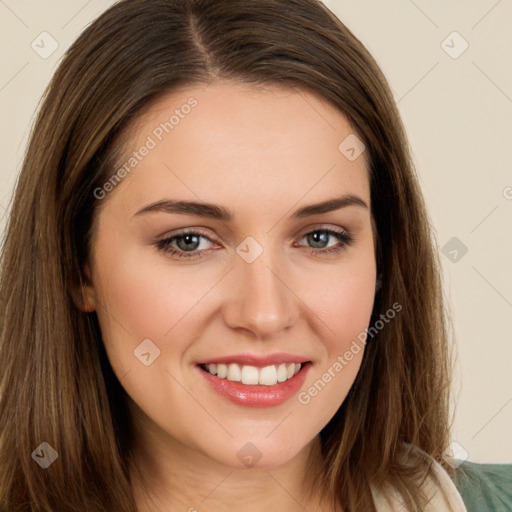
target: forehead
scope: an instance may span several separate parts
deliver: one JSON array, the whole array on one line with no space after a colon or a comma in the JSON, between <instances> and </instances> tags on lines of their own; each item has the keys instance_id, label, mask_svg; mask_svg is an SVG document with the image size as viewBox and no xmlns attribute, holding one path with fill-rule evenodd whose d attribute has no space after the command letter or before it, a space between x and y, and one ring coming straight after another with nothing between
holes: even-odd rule
<instances>
[{"instance_id":1,"label":"forehead","mask_svg":"<svg viewBox=\"0 0 512 512\"><path fill-rule=\"evenodd\" d=\"M355 160L352 153L346 153L347 146L353 146L358 137L344 115L327 101L312 93L276 86L258 87L230 82L221 82L182 88L158 99L132 125L125 135L125 150L117 167L124 166L129 172L113 195L126 190L123 194L131 196L135 202L150 202L165 196L177 196L209 202L226 203L242 209L254 200L262 207L300 201L311 202L346 193L357 194L369 204L369 184L365 151Z\"/></svg>"}]
</instances>

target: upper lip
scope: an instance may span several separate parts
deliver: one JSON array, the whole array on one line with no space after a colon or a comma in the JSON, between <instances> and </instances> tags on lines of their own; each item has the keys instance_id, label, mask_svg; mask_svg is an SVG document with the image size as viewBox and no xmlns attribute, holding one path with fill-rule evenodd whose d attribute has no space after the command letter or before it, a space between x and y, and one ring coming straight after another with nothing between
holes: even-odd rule
<instances>
[{"instance_id":1,"label":"upper lip","mask_svg":"<svg viewBox=\"0 0 512 512\"><path fill-rule=\"evenodd\" d=\"M278 365L284 363L305 363L309 361L309 359L303 356L286 353L276 353L274 354L265 355L245 354L239 354L214 358L202 361L198 364L202 365L209 364L221 364L236 363L243 366L247 365L259 367L263 367L273 365Z\"/></svg>"}]
</instances>

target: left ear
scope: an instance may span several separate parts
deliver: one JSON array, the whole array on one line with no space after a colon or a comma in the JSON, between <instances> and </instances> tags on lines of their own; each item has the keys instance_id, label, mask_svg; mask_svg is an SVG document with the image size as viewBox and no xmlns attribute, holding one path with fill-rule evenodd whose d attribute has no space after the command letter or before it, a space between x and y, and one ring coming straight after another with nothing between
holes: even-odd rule
<instances>
[{"instance_id":1,"label":"left ear","mask_svg":"<svg viewBox=\"0 0 512 512\"><path fill-rule=\"evenodd\" d=\"M84 312L90 313L96 310L96 296L95 291L90 275L90 270L88 264L86 264L84 269L85 283L83 279L80 279L81 284L79 290L74 290L73 297L74 302L77 308Z\"/></svg>"}]
</instances>

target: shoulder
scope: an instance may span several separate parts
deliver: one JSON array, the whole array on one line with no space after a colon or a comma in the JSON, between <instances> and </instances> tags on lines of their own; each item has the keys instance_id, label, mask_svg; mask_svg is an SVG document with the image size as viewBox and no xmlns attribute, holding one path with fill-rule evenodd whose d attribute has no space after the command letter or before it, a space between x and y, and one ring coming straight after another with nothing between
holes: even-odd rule
<instances>
[{"instance_id":1,"label":"shoulder","mask_svg":"<svg viewBox=\"0 0 512 512\"><path fill-rule=\"evenodd\" d=\"M466 461L457 468L455 478L455 484L466 506L468 512L493 512L512 511L512 464L482 464Z\"/></svg>"},{"instance_id":2,"label":"shoulder","mask_svg":"<svg viewBox=\"0 0 512 512\"><path fill-rule=\"evenodd\" d=\"M434 459L430 459L430 472L427 477L423 480L421 487L425 497L428 501L422 509L423 512L467 512L464 502L456 486L446 471ZM373 487L372 490L377 512L388 512L405 511L406 509L404 502L399 494L395 489L388 487L382 492L378 491Z\"/></svg>"},{"instance_id":3,"label":"shoulder","mask_svg":"<svg viewBox=\"0 0 512 512\"><path fill-rule=\"evenodd\" d=\"M422 484L422 488L428 500L428 504L424 507L423 512L512 512L512 464L483 464L467 461L462 462L453 460L460 464L455 469L453 479L438 462L425 454L430 463L431 471ZM402 499L393 488L387 487L381 492L372 487L373 494L377 512L388 512L405 511Z\"/></svg>"}]
</instances>

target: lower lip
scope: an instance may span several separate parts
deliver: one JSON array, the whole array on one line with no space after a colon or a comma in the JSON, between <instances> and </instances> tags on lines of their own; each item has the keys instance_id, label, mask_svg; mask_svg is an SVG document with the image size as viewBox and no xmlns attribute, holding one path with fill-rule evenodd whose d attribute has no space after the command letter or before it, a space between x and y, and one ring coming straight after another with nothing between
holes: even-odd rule
<instances>
[{"instance_id":1,"label":"lower lip","mask_svg":"<svg viewBox=\"0 0 512 512\"><path fill-rule=\"evenodd\" d=\"M277 406L285 402L298 392L304 383L308 371L312 363L308 362L303 364L299 372L287 381L270 386L260 385L246 385L240 382L229 381L226 377L222 379L211 374L199 366L197 368L201 374L215 391L237 405L242 405L252 407L268 407Z\"/></svg>"}]
</instances>

